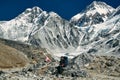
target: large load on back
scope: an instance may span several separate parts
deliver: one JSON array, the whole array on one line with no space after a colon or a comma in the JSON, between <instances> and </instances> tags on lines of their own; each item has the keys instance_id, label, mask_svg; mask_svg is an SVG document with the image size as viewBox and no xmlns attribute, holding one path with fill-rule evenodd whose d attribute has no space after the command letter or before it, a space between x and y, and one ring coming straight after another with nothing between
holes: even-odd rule
<instances>
[{"instance_id":1,"label":"large load on back","mask_svg":"<svg viewBox=\"0 0 120 80\"><path fill-rule=\"evenodd\" d=\"M65 68L68 64L69 63L68 58L67 56L63 56L64 60L64 66Z\"/></svg>"}]
</instances>

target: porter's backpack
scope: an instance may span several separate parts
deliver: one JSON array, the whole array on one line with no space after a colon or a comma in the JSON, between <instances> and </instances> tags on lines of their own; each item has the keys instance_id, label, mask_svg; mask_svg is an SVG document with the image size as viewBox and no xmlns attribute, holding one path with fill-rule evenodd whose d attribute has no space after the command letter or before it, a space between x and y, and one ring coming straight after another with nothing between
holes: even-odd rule
<instances>
[{"instance_id":1,"label":"porter's backpack","mask_svg":"<svg viewBox=\"0 0 120 80\"><path fill-rule=\"evenodd\" d=\"M65 68L68 64L69 63L68 58L67 56L64 56L64 66Z\"/></svg>"}]
</instances>

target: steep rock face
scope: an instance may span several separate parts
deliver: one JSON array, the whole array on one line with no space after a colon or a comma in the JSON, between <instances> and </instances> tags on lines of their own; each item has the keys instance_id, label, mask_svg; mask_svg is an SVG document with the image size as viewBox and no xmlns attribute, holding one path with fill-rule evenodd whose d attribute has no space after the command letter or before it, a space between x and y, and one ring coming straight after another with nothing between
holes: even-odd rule
<instances>
[{"instance_id":1,"label":"steep rock face","mask_svg":"<svg viewBox=\"0 0 120 80\"><path fill-rule=\"evenodd\" d=\"M112 54L116 55L120 55L119 52L120 54L120 48L119 50L120 44L120 14L117 14L117 15L110 17L109 20L108 20L101 24L95 25L89 28L89 29L86 33L84 37L81 41L81 45L86 46L88 47L85 47L89 50L86 52L91 53L96 53L103 54L114 55ZM85 28L88 29L88 28L89 27Z\"/></svg>"},{"instance_id":2,"label":"steep rock face","mask_svg":"<svg viewBox=\"0 0 120 80\"><path fill-rule=\"evenodd\" d=\"M79 40L82 33L81 33L77 27L75 27L67 21L63 19L55 13L53 12L51 12L48 14L49 16L45 22L44 21L44 26L43 26L35 33L30 35L30 43L33 44L37 45L38 46L45 47L51 49L59 49L57 50L62 49L67 49L71 47L72 48L76 48L79 44Z\"/></svg>"},{"instance_id":3,"label":"steep rock face","mask_svg":"<svg viewBox=\"0 0 120 80\"><path fill-rule=\"evenodd\" d=\"M70 21L72 23L79 26L90 26L94 24L98 24L103 22L106 21L106 20L111 14L115 9L103 2L97 1L99 2L95 1L89 5L86 9L86 10L72 17Z\"/></svg>"}]
</instances>

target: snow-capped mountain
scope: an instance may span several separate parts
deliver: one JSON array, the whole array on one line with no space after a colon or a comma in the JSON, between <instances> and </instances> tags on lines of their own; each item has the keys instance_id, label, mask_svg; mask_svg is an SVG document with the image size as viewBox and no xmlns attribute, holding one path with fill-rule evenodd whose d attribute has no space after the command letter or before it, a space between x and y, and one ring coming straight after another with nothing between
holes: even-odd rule
<instances>
[{"instance_id":1,"label":"snow-capped mountain","mask_svg":"<svg viewBox=\"0 0 120 80\"><path fill-rule=\"evenodd\" d=\"M26 42L31 44L37 46L44 48L46 48L50 50L54 50L54 53L57 48L57 51L62 51L70 49L70 51L71 51L77 48L79 44L79 41L80 37L82 34L77 27L73 26L69 21L62 19L57 13L53 12L49 12L49 13L40 9L39 7L34 7L32 8L26 9L25 12L24 12L14 19L10 20L11 21L0 22L0 37L6 39L18 41Z\"/></svg>"},{"instance_id":2,"label":"snow-capped mountain","mask_svg":"<svg viewBox=\"0 0 120 80\"><path fill-rule=\"evenodd\" d=\"M47 48L48 49L54 50L55 53L56 48L58 52L59 51L69 50L67 51L77 48L79 44L79 40L81 35L82 35L82 31L81 33L78 28L74 26L67 21L63 19L55 13L54 12L50 12L48 15L47 19L45 21L43 26L39 29L38 28L36 32L36 29L35 32L32 32L29 37L29 42L32 44L34 44L38 46Z\"/></svg>"},{"instance_id":3,"label":"snow-capped mountain","mask_svg":"<svg viewBox=\"0 0 120 80\"><path fill-rule=\"evenodd\" d=\"M34 20L40 15L38 14L42 14L43 11L39 8L38 7L34 7L31 9L24 10L26 11L24 12L14 19L13 19L9 21L7 21L1 22L0 27L0 37L3 38L13 40L20 41L24 42L28 40L29 35L31 31L35 28L33 24L34 24Z\"/></svg>"},{"instance_id":4,"label":"snow-capped mountain","mask_svg":"<svg viewBox=\"0 0 120 80\"><path fill-rule=\"evenodd\" d=\"M120 56L120 26L120 7L119 7L115 9L106 4L107 3L102 2L98 2L94 1L90 6L89 5L85 11L78 14L73 17L72 17L70 22L76 25L80 26L80 28L79 29L84 32L83 36L81 38L79 43L80 45L77 50L79 51L81 48L82 50L81 54L82 53L95 53L100 55L101 54L111 55L115 54L113 55L118 55ZM96 15L96 13L98 14L100 15ZM95 15L97 16L94 16Z\"/></svg>"},{"instance_id":5,"label":"snow-capped mountain","mask_svg":"<svg viewBox=\"0 0 120 80\"><path fill-rule=\"evenodd\" d=\"M101 54L102 53L106 53L115 54L120 53L120 27L120 7L119 7L116 9L115 9L103 2L98 2L94 1L93 3L88 6L86 10L72 17L70 21L68 21L60 17L57 13L53 12L48 12L44 11L38 7L29 8L24 11L24 12L15 18L9 21L1 21L0 24L0 38L2 38L17 41L25 42L35 46L45 48L49 50L53 53L72 53L66 55L72 56L76 56L77 54L86 53L97 53ZM60 55L62 54L58 54L56 55Z\"/></svg>"},{"instance_id":6,"label":"snow-capped mountain","mask_svg":"<svg viewBox=\"0 0 120 80\"><path fill-rule=\"evenodd\" d=\"M95 1L89 5L86 9L87 10L85 10L80 13L76 15L71 18L70 22L76 25L84 27L85 26L90 26L94 24L98 24L103 22L106 21L106 20L112 13L115 9L112 7L103 2L97 1Z\"/></svg>"},{"instance_id":7,"label":"snow-capped mountain","mask_svg":"<svg viewBox=\"0 0 120 80\"><path fill-rule=\"evenodd\" d=\"M85 35L84 36L81 41L81 45L80 47L83 46L85 46L86 50L85 48L86 51L84 52L89 53L98 53L99 55L102 54L111 55L115 54L113 55L119 55L120 57L120 13L118 13L119 11L118 7L115 12L114 12L112 16L110 16L109 20L106 21L100 24L94 25L93 25L90 27L84 27L86 31L87 30ZM78 48L79 50L79 46Z\"/></svg>"}]
</instances>

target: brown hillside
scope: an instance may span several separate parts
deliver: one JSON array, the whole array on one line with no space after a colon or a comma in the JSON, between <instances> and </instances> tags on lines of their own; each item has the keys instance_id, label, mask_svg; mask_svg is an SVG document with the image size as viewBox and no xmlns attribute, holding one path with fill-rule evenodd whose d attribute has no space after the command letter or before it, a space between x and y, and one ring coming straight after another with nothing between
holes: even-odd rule
<instances>
[{"instance_id":1,"label":"brown hillside","mask_svg":"<svg viewBox=\"0 0 120 80\"><path fill-rule=\"evenodd\" d=\"M21 54L23 53L13 48L8 46L1 43L0 44L0 69L4 69L13 68L17 68L24 67L28 62L27 56L26 58L23 54Z\"/></svg>"}]
</instances>

